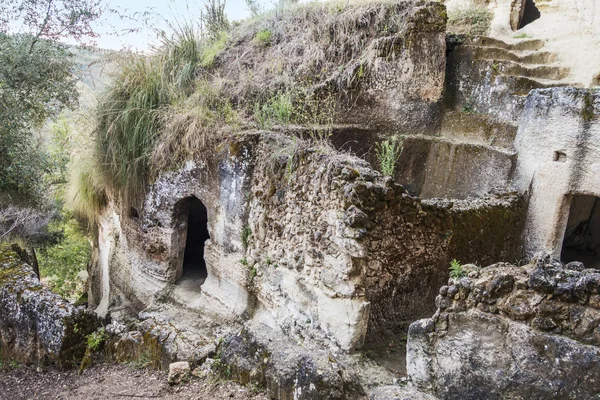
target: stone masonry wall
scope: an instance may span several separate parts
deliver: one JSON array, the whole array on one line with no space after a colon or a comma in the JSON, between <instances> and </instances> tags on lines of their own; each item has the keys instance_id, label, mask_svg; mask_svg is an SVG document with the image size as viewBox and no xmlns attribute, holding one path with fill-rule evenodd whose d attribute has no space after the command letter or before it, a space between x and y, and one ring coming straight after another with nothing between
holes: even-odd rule
<instances>
[{"instance_id":1,"label":"stone masonry wall","mask_svg":"<svg viewBox=\"0 0 600 400\"><path fill-rule=\"evenodd\" d=\"M505 398L526 399L586 399L597 395L600 387L594 376L599 372L600 346L600 273L592 269L584 269L583 264L575 262L564 265L548 256L539 256L530 264L522 267L501 263L481 269L471 266L464 266L465 277L450 280L447 286L442 287L436 300L438 310L432 318L414 322L409 331L407 364L410 377L417 386L432 391L435 395L449 399Z\"/></svg>"},{"instance_id":2,"label":"stone masonry wall","mask_svg":"<svg viewBox=\"0 0 600 400\"><path fill-rule=\"evenodd\" d=\"M519 241L519 224L502 225L511 218L518 219L523 205L517 198L503 199L464 200L455 204L434 201L426 204L407 194L403 187L373 170L366 161L322 147L309 147L300 139L265 132L245 134L222 143L204 159L189 162L178 171L163 173L149 189L145 207L137 219L112 210L102 219L97 261L92 272L91 299L105 308L127 306L139 310L158 301L171 299L199 312L210 311L222 315L254 319L293 336L329 342L346 350L361 348L366 343L377 346L399 339L412 321L431 313L437 289L446 281L449 261L454 257L466 262L493 259L514 252ZM177 214L179 201L194 194L207 208L210 239L204 244L208 278L196 292L186 292L183 298L174 299L185 246L186 221ZM467 239L479 235L480 241Z\"/></svg>"}]
</instances>

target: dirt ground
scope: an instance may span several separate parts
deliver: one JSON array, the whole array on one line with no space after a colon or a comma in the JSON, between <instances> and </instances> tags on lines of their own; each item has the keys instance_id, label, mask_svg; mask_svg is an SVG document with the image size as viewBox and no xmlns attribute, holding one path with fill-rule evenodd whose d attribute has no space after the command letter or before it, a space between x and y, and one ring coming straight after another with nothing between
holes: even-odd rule
<instances>
[{"instance_id":1,"label":"dirt ground","mask_svg":"<svg viewBox=\"0 0 600 400\"><path fill-rule=\"evenodd\" d=\"M194 378L190 382L177 386L169 386L166 373L148 370L140 370L124 365L105 364L95 366L85 371L80 375L75 371L60 371L53 369L38 372L34 369L22 366L12 369L7 367L0 371L0 400L49 399L72 400L117 399L188 399L206 400L225 399L240 400L244 399L263 400L269 400L264 393L257 393L250 388L244 387L232 382L211 382Z\"/></svg>"}]
</instances>

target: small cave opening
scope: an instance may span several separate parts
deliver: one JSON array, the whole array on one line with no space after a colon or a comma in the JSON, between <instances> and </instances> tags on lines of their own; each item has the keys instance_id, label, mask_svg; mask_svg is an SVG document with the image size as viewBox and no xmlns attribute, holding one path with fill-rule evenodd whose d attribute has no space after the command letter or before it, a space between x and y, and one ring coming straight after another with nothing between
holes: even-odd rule
<instances>
[{"instance_id":1,"label":"small cave opening","mask_svg":"<svg viewBox=\"0 0 600 400\"><path fill-rule=\"evenodd\" d=\"M195 197L190 197L185 200L187 204L185 205L188 210L186 242L185 247L181 279L179 283L189 282L194 286L199 286L203 284L207 276L207 269L204 257L205 242L210 238L208 228L208 214L207 209L201 201Z\"/></svg>"},{"instance_id":2,"label":"small cave opening","mask_svg":"<svg viewBox=\"0 0 600 400\"><path fill-rule=\"evenodd\" d=\"M574 195L572 199L570 208L569 215L561 252L561 258L562 262L567 263L573 261L579 261L583 263L586 268L593 268L600 269L600 198L589 195Z\"/></svg>"},{"instance_id":3,"label":"small cave opening","mask_svg":"<svg viewBox=\"0 0 600 400\"><path fill-rule=\"evenodd\" d=\"M526 0L524 6L523 13L518 25L517 29L521 29L527 25L533 22L541 17L541 13L535 4L534 0Z\"/></svg>"}]
</instances>

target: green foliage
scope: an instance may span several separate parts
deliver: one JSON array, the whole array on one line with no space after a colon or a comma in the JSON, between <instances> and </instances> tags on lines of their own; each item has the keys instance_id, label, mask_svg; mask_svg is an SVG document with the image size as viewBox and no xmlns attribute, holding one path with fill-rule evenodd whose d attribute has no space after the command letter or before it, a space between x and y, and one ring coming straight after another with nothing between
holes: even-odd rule
<instances>
[{"instance_id":1,"label":"green foliage","mask_svg":"<svg viewBox=\"0 0 600 400\"><path fill-rule=\"evenodd\" d=\"M294 123L305 125L311 127L313 134L313 139L325 139L331 132L335 110L335 100L333 95L318 96L303 87L293 87L286 91L282 91L277 93L262 104L255 103L254 108L254 118L260 129L271 129L273 125L278 124L284 126Z\"/></svg>"},{"instance_id":2,"label":"green foliage","mask_svg":"<svg viewBox=\"0 0 600 400\"><path fill-rule=\"evenodd\" d=\"M257 276L257 271L256 267L253 267L251 271L251 277L252 279Z\"/></svg>"},{"instance_id":3,"label":"green foliage","mask_svg":"<svg viewBox=\"0 0 600 400\"><path fill-rule=\"evenodd\" d=\"M65 48L57 44L41 41L31 50L32 37L23 35L10 36L0 33L0 122L0 192L2 196L12 198L21 202L35 203L37 199L44 198L49 189L49 181L46 177L62 167L48 150L43 140L37 133L44 122L57 117L64 108L73 108L77 102L76 81L72 74L73 64Z\"/></svg>"},{"instance_id":4,"label":"green foliage","mask_svg":"<svg viewBox=\"0 0 600 400\"><path fill-rule=\"evenodd\" d=\"M209 43L203 48L201 58L200 65L205 68L211 68L214 64L216 57L220 53L225 49L227 44L228 36L226 32L222 31L215 39Z\"/></svg>"},{"instance_id":5,"label":"green foliage","mask_svg":"<svg viewBox=\"0 0 600 400\"><path fill-rule=\"evenodd\" d=\"M465 34L471 36L480 36L487 35L490 29L493 13L484 6L472 6L472 7L456 9L448 15L448 21L447 28L448 32L455 34Z\"/></svg>"},{"instance_id":6,"label":"green foliage","mask_svg":"<svg viewBox=\"0 0 600 400\"><path fill-rule=\"evenodd\" d=\"M123 196L124 206L137 205L143 196L147 182L148 157L154 145L161 123L158 110L169 103L172 97L172 92L167 80L168 74L163 69L164 64L161 57L146 58L135 56L128 60L106 96L100 103L97 110L96 143L96 163L99 167L105 187L115 193Z\"/></svg>"},{"instance_id":7,"label":"green foliage","mask_svg":"<svg viewBox=\"0 0 600 400\"><path fill-rule=\"evenodd\" d=\"M201 17L205 34L206 34L208 42L214 42L220 40L224 32L228 31L230 27L225 11L226 0L207 0L205 3L205 9L202 13Z\"/></svg>"},{"instance_id":8,"label":"green foliage","mask_svg":"<svg viewBox=\"0 0 600 400\"><path fill-rule=\"evenodd\" d=\"M246 257L245 257L241 259L240 258L240 263L244 266L248 266L248 261Z\"/></svg>"},{"instance_id":9,"label":"green foliage","mask_svg":"<svg viewBox=\"0 0 600 400\"><path fill-rule=\"evenodd\" d=\"M462 112L468 114L472 114L476 112L475 107L475 102L472 100L474 99L469 99L463 104L462 111Z\"/></svg>"},{"instance_id":10,"label":"green foliage","mask_svg":"<svg viewBox=\"0 0 600 400\"><path fill-rule=\"evenodd\" d=\"M269 46L271 44L272 36L272 32L268 29L260 29L256 34L253 41L256 44L260 46L265 47Z\"/></svg>"},{"instance_id":11,"label":"green foliage","mask_svg":"<svg viewBox=\"0 0 600 400\"><path fill-rule=\"evenodd\" d=\"M242 230L241 235L241 239L244 250L245 250L248 248L249 242L249 237L251 236L252 232L250 227L249 226L245 226Z\"/></svg>"},{"instance_id":12,"label":"green foliage","mask_svg":"<svg viewBox=\"0 0 600 400\"><path fill-rule=\"evenodd\" d=\"M93 352L94 352L100 349L101 345L103 345L107 338L106 332L104 327L103 327L92 333L87 336L87 347Z\"/></svg>"},{"instance_id":13,"label":"green foliage","mask_svg":"<svg viewBox=\"0 0 600 400\"><path fill-rule=\"evenodd\" d=\"M52 222L50 225L54 230L62 232L62 239L56 244L40 251L39 263L41 276L48 285L52 291L66 298L75 299L79 297L83 291L85 286L85 277L81 277L81 272L86 271L91 255L91 249L89 241L82 233L76 221L72 219L65 219L59 222Z\"/></svg>"},{"instance_id":14,"label":"green foliage","mask_svg":"<svg viewBox=\"0 0 600 400\"><path fill-rule=\"evenodd\" d=\"M125 60L122 70L114 80L112 86L96 111L96 126L95 133L96 141L95 164L99 166L102 179L99 180L108 191L122 195L125 206L136 205L141 201L147 183L148 161L164 122L162 112L164 108L178 101L191 91L199 67L205 60L205 55L200 53L200 46L191 27L182 27L176 31L172 39L163 38L163 48L159 54L149 57L133 56Z\"/></svg>"},{"instance_id":15,"label":"green foliage","mask_svg":"<svg viewBox=\"0 0 600 400\"><path fill-rule=\"evenodd\" d=\"M102 185L96 181L97 177L89 160L82 157L76 157L77 169L73 168L69 183L67 198L67 205L73 213L75 217L84 222L91 228L97 223L97 217L105 207L108 201L107 196Z\"/></svg>"},{"instance_id":16,"label":"green foliage","mask_svg":"<svg viewBox=\"0 0 600 400\"><path fill-rule=\"evenodd\" d=\"M394 177L395 168L396 164L399 159L402 150L402 146L400 143L390 139L381 142L376 145L376 155L379 162L381 171L384 176Z\"/></svg>"},{"instance_id":17,"label":"green foliage","mask_svg":"<svg viewBox=\"0 0 600 400\"><path fill-rule=\"evenodd\" d=\"M184 92L188 91L193 88L193 82L196 77L197 67L201 58L201 44L193 25L187 24L173 28L173 37L162 36L164 56L163 54L164 63L163 67L166 75L166 80L173 83L178 89Z\"/></svg>"},{"instance_id":18,"label":"green foliage","mask_svg":"<svg viewBox=\"0 0 600 400\"><path fill-rule=\"evenodd\" d=\"M521 39L530 38L532 37L526 33L522 33L512 36L517 39Z\"/></svg>"},{"instance_id":19,"label":"green foliage","mask_svg":"<svg viewBox=\"0 0 600 400\"><path fill-rule=\"evenodd\" d=\"M459 279L466 276L466 273L458 260L454 259L450 262L449 273L450 271L450 277L454 279Z\"/></svg>"}]
</instances>

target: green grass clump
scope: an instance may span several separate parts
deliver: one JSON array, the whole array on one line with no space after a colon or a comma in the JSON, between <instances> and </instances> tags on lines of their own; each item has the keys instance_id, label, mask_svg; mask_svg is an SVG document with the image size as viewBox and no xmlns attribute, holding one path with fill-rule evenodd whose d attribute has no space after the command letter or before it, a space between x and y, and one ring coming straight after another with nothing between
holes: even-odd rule
<instances>
[{"instance_id":1,"label":"green grass clump","mask_svg":"<svg viewBox=\"0 0 600 400\"><path fill-rule=\"evenodd\" d=\"M210 68L214 65L216 57L225 49L227 44L228 36L226 32L222 32L217 39L213 41L208 44L203 48L201 56L200 65L205 68Z\"/></svg>"},{"instance_id":2,"label":"green grass clump","mask_svg":"<svg viewBox=\"0 0 600 400\"><path fill-rule=\"evenodd\" d=\"M402 149L401 143L389 139L376 144L376 155L379 162L381 171L384 176L394 177L395 168L396 164L399 159Z\"/></svg>"},{"instance_id":3,"label":"green grass clump","mask_svg":"<svg viewBox=\"0 0 600 400\"><path fill-rule=\"evenodd\" d=\"M72 169L68 184L67 205L76 218L86 223L91 229L97 222L97 217L106 206L108 201L106 193L102 185L97 182L97 177L89 161L82 158L77 160L77 169Z\"/></svg>"},{"instance_id":4,"label":"green grass clump","mask_svg":"<svg viewBox=\"0 0 600 400\"><path fill-rule=\"evenodd\" d=\"M484 6L472 6L472 7L456 9L448 14L447 32L454 34L465 34L471 36L483 36L488 34L491 26L491 22L494 14Z\"/></svg>"},{"instance_id":5,"label":"green grass clump","mask_svg":"<svg viewBox=\"0 0 600 400\"><path fill-rule=\"evenodd\" d=\"M260 29L256 34L253 41L256 44L260 46L265 47L269 46L271 43L272 37L272 33L270 30L266 29Z\"/></svg>"},{"instance_id":6,"label":"green grass clump","mask_svg":"<svg viewBox=\"0 0 600 400\"><path fill-rule=\"evenodd\" d=\"M123 70L104 100L100 104L97 111L97 121L96 136L98 164L106 187L118 194L122 194L125 205L133 205L141 202L147 182L148 157L155 143L161 124L158 111L171 101L171 91L162 69L163 65L160 58L144 58L136 57L127 62Z\"/></svg>"},{"instance_id":7,"label":"green grass clump","mask_svg":"<svg viewBox=\"0 0 600 400\"><path fill-rule=\"evenodd\" d=\"M466 276L466 272L463 267L458 260L454 259L450 262L449 273L450 273L450 277L454 279L458 279L462 278Z\"/></svg>"},{"instance_id":8,"label":"green grass clump","mask_svg":"<svg viewBox=\"0 0 600 400\"><path fill-rule=\"evenodd\" d=\"M192 89L199 65L203 59L199 52L200 46L191 29L183 28L171 39L164 39L162 51L152 57L132 56L125 60L121 71L115 78L111 87L97 108L95 135L96 142L95 161L98 166L102 184L108 192L120 195L124 207L138 205L142 201L148 181L149 158L154 148L158 136L164 125L162 110L185 96L187 91Z\"/></svg>"}]
</instances>

